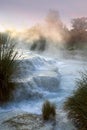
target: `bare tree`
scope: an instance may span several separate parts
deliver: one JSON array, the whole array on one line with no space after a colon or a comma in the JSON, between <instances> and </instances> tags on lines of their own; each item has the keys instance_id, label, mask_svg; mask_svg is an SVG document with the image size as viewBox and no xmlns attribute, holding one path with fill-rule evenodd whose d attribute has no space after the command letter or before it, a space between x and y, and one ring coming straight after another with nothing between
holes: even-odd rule
<instances>
[{"instance_id":1,"label":"bare tree","mask_svg":"<svg viewBox=\"0 0 87 130\"><path fill-rule=\"evenodd\" d=\"M82 17L80 18L76 18L72 19L71 24L72 22L72 29L70 31L70 38L68 42L68 47L72 49L83 48L87 45L87 18L86 17Z\"/></svg>"},{"instance_id":2,"label":"bare tree","mask_svg":"<svg viewBox=\"0 0 87 130\"><path fill-rule=\"evenodd\" d=\"M87 29L87 17L83 17L79 18L76 18L72 19L71 24L72 22L72 28L77 31L86 31Z\"/></svg>"}]
</instances>

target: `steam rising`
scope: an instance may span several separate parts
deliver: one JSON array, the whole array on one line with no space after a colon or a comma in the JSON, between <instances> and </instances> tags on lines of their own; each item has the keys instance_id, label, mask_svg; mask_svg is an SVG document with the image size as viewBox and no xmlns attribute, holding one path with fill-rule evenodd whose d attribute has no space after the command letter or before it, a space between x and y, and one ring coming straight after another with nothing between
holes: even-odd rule
<instances>
[{"instance_id":1,"label":"steam rising","mask_svg":"<svg viewBox=\"0 0 87 130\"><path fill-rule=\"evenodd\" d=\"M36 25L29 29L25 32L26 36L24 38L28 43L32 43L34 41L41 39L42 36L45 40L46 38L46 42L49 43L53 44L53 43L59 47L63 47L64 44L68 38L68 30L62 22L59 15L58 11L50 10L48 14L44 20L42 24L40 24Z\"/></svg>"},{"instance_id":2,"label":"steam rising","mask_svg":"<svg viewBox=\"0 0 87 130\"><path fill-rule=\"evenodd\" d=\"M23 43L29 43L24 45L29 45L27 46L31 48L30 49L34 51L34 50L38 51L43 51L45 50L53 52L53 48L55 53L55 49L58 53L58 50L62 49L66 49L71 50L76 49L87 48L87 18L84 17L72 19L71 22L72 28L70 30L66 27L62 21L58 12L59 11L51 10L50 10L47 16L44 18L43 22L34 26L29 29L28 29L24 32L23 33Z\"/></svg>"}]
</instances>

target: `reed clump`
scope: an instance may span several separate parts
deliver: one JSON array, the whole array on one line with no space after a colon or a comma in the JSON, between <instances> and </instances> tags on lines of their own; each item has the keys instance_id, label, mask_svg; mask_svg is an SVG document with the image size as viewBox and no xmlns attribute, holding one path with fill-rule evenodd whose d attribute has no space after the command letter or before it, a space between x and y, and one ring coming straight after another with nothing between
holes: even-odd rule
<instances>
[{"instance_id":1,"label":"reed clump","mask_svg":"<svg viewBox=\"0 0 87 130\"><path fill-rule=\"evenodd\" d=\"M17 68L16 57L17 59L17 52L14 51L15 45L15 41L12 39L11 38L8 34L2 33L0 33L0 104L4 103L8 101L12 98L12 93L15 87L15 84L12 80L12 75L16 72Z\"/></svg>"},{"instance_id":2,"label":"reed clump","mask_svg":"<svg viewBox=\"0 0 87 130\"><path fill-rule=\"evenodd\" d=\"M87 130L87 72L83 73L82 72L81 80L80 78L77 82L77 90L75 91L74 92L72 96L68 98L66 102L65 101L64 109L67 110L68 114L68 117L73 121L75 125L78 129L79 130Z\"/></svg>"},{"instance_id":3,"label":"reed clump","mask_svg":"<svg viewBox=\"0 0 87 130\"><path fill-rule=\"evenodd\" d=\"M48 101L45 101L42 107L42 114L43 120L47 120L45 121L50 120L55 120L56 114L56 108L55 104L54 104L47 100Z\"/></svg>"}]
</instances>

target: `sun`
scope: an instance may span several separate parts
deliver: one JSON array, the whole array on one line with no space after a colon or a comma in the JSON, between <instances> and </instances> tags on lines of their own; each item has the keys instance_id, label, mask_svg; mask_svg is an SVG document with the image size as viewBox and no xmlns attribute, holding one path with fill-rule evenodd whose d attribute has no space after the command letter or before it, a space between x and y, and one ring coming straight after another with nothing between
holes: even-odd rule
<instances>
[{"instance_id":1,"label":"sun","mask_svg":"<svg viewBox=\"0 0 87 130\"><path fill-rule=\"evenodd\" d=\"M2 25L0 25L0 32L5 32L6 30L4 26Z\"/></svg>"}]
</instances>

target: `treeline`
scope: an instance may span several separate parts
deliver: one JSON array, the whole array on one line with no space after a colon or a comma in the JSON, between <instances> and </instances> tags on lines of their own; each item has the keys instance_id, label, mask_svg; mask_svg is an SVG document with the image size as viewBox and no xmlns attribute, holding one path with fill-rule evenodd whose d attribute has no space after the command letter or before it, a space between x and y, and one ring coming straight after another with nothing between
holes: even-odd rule
<instances>
[{"instance_id":1,"label":"treeline","mask_svg":"<svg viewBox=\"0 0 87 130\"><path fill-rule=\"evenodd\" d=\"M34 47L35 50L37 43L38 45L38 42L43 44L41 38L44 38L45 42L45 46L46 44L46 42L53 43L59 43L56 45L61 46L63 45L66 49L72 50L75 49L83 49L87 47L87 17L85 17L75 18L71 20L71 25L70 29L63 23L60 17L59 12L54 10L50 10L43 23L44 24L39 24L32 27L25 32L26 35L25 36L27 40L25 40L31 42ZM33 48L32 46L31 49ZM33 44L34 42L34 46Z\"/></svg>"},{"instance_id":2,"label":"treeline","mask_svg":"<svg viewBox=\"0 0 87 130\"><path fill-rule=\"evenodd\" d=\"M67 48L72 49L81 49L87 47L87 18L86 17L82 17L80 18L76 18L72 19L71 23L72 25L72 27L69 31L69 38L67 42Z\"/></svg>"}]
</instances>

